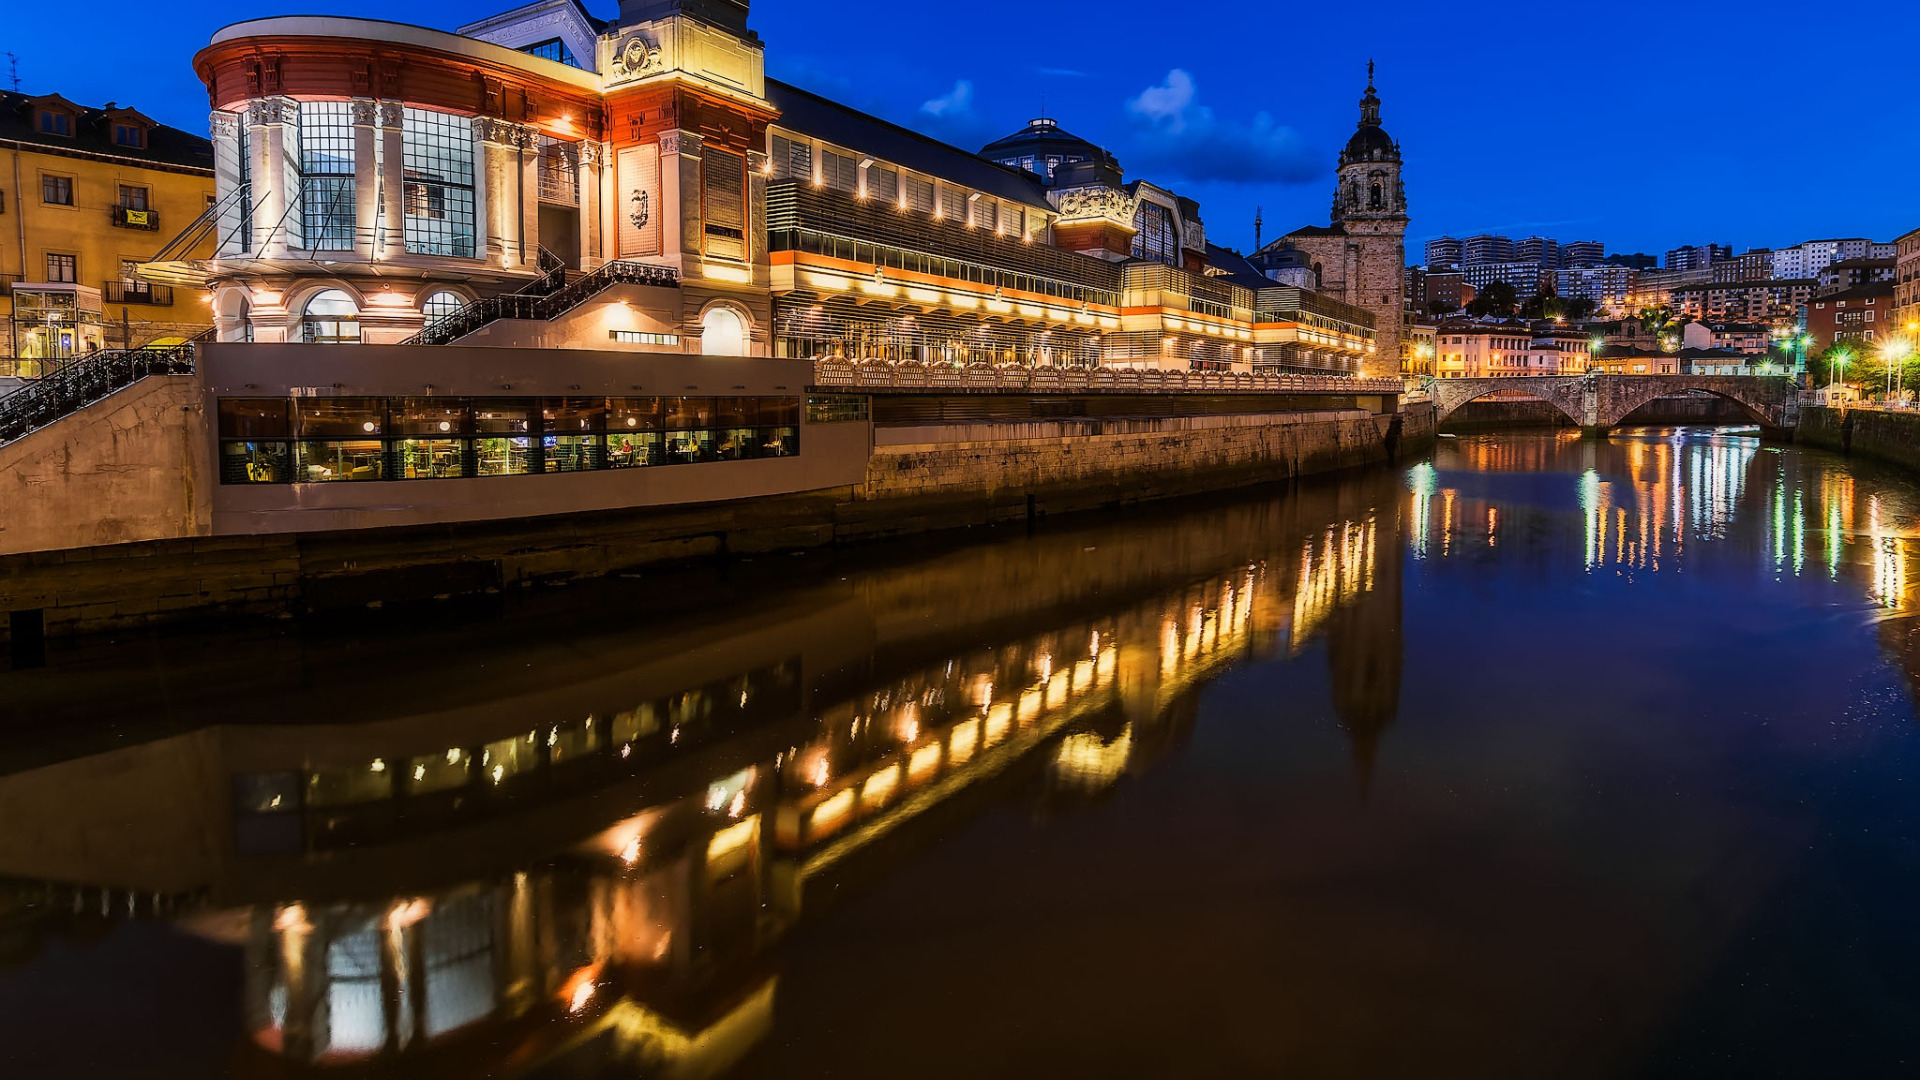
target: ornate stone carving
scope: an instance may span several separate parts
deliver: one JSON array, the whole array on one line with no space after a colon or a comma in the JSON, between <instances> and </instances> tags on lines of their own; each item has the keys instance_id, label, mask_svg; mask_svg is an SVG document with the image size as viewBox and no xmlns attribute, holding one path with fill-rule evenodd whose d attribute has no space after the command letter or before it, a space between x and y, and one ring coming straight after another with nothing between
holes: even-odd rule
<instances>
[{"instance_id":1,"label":"ornate stone carving","mask_svg":"<svg viewBox=\"0 0 1920 1080\"><path fill-rule=\"evenodd\" d=\"M1136 199L1122 190L1099 185L1053 191L1048 197L1060 214L1059 225L1091 221L1107 221L1133 228L1137 208Z\"/></svg>"},{"instance_id":2,"label":"ornate stone carving","mask_svg":"<svg viewBox=\"0 0 1920 1080\"><path fill-rule=\"evenodd\" d=\"M650 195L645 189L636 187L630 193L628 204L628 219L636 230L644 229L650 221Z\"/></svg>"},{"instance_id":3,"label":"ornate stone carving","mask_svg":"<svg viewBox=\"0 0 1920 1080\"><path fill-rule=\"evenodd\" d=\"M378 102L379 122L383 128L399 128L403 126L404 107L402 101L383 101Z\"/></svg>"},{"instance_id":4,"label":"ornate stone carving","mask_svg":"<svg viewBox=\"0 0 1920 1080\"><path fill-rule=\"evenodd\" d=\"M588 139L578 143L580 163L595 168L603 167L607 159L605 145L597 140Z\"/></svg>"},{"instance_id":5,"label":"ornate stone carving","mask_svg":"<svg viewBox=\"0 0 1920 1080\"><path fill-rule=\"evenodd\" d=\"M480 116L474 120L476 138L481 142L515 148L531 148L537 145L537 133L531 128L493 117Z\"/></svg>"},{"instance_id":6,"label":"ornate stone carving","mask_svg":"<svg viewBox=\"0 0 1920 1080\"><path fill-rule=\"evenodd\" d=\"M1204 224L1196 219L1181 219L1182 248L1204 253L1207 245Z\"/></svg>"},{"instance_id":7,"label":"ornate stone carving","mask_svg":"<svg viewBox=\"0 0 1920 1080\"><path fill-rule=\"evenodd\" d=\"M357 126L372 127L378 122L378 106L374 100L365 98L350 99L349 105L353 124Z\"/></svg>"},{"instance_id":8,"label":"ornate stone carving","mask_svg":"<svg viewBox=\"0 0 1920 1080\"><path fill-rule=\"evenodd\" d=\"M212 136L217 139L225 138L229 139L237 137L239 126L239 119L236 114L223 110L214 110L210 116L210 131Z\"/></svg>"},{"instance_id":9,"label":"ornate stone carving","mask_svg":"<svg viewBox=\"0 0 1920 1080\"><path fill-rule=\"evenodd\" d=\"M662 133L660 137L661 154L685 154L698 155L703 145L702 137L692 132L675 130Z\"/></svg>"},{"instance_id":10,"label":"ornate stone carving","mask_svg":"<svg viewBox=\"0 0 1920 1080\"><path fill-rule=\"evenodd\" d=\"M642 33L632 33L615 45L610 65L610 77L614 80L632 80L664 70L660 45Z\"/></svg>"},{"instance_id":11,"label":"ornate stone carving","mask_svg":"<svg viewBox=\"0 0 1920 1080\"><path fill-rule=\"evenodd\" d=\"M298 104L292 100L281 98L263 98L249 102L247 112L249 126L266 126L276 124L298 124Z\"/></svg>"}]
</instances>

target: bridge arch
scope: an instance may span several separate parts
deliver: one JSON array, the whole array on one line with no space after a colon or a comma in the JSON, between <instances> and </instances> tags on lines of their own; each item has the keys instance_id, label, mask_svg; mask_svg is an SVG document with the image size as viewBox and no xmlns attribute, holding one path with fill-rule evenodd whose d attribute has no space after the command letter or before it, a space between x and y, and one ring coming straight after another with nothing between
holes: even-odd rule
<instances>
[{"instance_id":1,"label":"bridge arch","mask_svg":"<svg viewBox=\"0 0 1920 1080\"><path fill-rule=\"evenodd\" d=\"M1584 377L1580 376L1491 377L1459 379L1436 379L1432 384L1431 394L1436 406L1436 422L1443 422L1454 412L1469 403L1497 393L1519 393L1530 399L1546 402L1576 425L1584 425Z\"/></svg>"},{"instance_id":2,"label":"bridge arch","mask_svg":"<svg viewBox=\"0 0 1920 1080\"><path fill-rule=\"evenodd\" d=\"M1690 392L1708 394L1734 403L1746 415L1764 428L1779 429L1790 425L1786 415L1786 401L1794 390L1788 376L1650 376L1602 378L1597 385L1596 420L1608 429L1619 424L1634 412L1658 399Z\"/></svg>"}]
</instances>

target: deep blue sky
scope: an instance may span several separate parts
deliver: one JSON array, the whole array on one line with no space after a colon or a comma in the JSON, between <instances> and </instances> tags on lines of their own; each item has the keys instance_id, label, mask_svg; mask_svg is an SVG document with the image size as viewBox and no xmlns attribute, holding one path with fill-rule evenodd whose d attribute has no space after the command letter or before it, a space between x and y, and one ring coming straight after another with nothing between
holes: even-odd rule
<instances>
[{"instance_id":1,"label":"deep blue sky","mask_svg":"<svg viewBox=\"0 0 1920 1080\"><path fill-rule=\"evenodd\" d=\"M1606 241L1609 250L1660 252L1685 243L1779 246L1814 237L1862 235L1884 240L1920 224L1920 109L1901 60L1920 39L1920 5L1908 0L1837 0L1817 7L1787 0L1616 0L1603 4L1497 0L1450 6L1386 0L1374 4L1109 0L1092 6L990 0L928 5L876 0L754 0L751 22L767 43L768 73L975 149L1045 110L1069 130L1114 149L1132 177L1145 177L1200 200L1211 238L1234 247L1251 245L1254 206L1264 206L1267 236L1326 220L1334 155L1353 129L1368 56L1378 59L1386 129L1403 143L1411 208L1410 255L1429 236L1490 231ZM205 100L188 60L219 25L261 15L319 12L394 19L447 29L513 5L453 0L212 0L153 9L154 17L77 43L71 5L22 3L6 22L4 48L18 54L22 90L59 92L83 104L130 103L165 123L204 132ZM596 15L614 16L618 0L586 0Z\"/></svg>"}]
</instances>

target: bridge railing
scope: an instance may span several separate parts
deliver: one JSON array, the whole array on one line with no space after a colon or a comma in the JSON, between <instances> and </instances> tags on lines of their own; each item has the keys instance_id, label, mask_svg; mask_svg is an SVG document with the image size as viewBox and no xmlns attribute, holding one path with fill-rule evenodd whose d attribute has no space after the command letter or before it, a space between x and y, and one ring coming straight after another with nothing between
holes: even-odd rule
<instances>
[{"instance_id":1,"label":"bridge railing","mask_svg":"<svg viewBox=\"0 0 1920 1080\"><path fill-rule=\"evenodd\" d=\"M1401 394L1406 389L1400 379L1341 376L1287 375L1096 368L1066 368L978 365L959 367L878 361L860 362L828 359L814 362L814 384L823 387L941 392L1118 393Z\"/></svg>"}]
</instances>

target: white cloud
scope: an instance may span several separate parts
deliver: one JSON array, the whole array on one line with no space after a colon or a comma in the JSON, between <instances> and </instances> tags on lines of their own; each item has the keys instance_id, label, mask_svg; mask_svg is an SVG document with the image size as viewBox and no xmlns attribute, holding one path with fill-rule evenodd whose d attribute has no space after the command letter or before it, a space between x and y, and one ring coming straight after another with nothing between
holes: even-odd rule
<instances>
[{"instance_id":1,"label":"white cloud","mask_svg":"<svg viewBox=\"0 0 1920 1080\"><path fill-rule=\"evenodd\" d=\"M1164 125L1169 132L1177 134L1185 129L1188 123L1188 110L1192 107L1196 94L1194 81L1188 72L1176 68L1169 72L1163 84L1147 88L1128 102L1128 110L1134 115L1156 125ZM1205 119L1211 119L1211 112L1203 107L1199 111Z\"/></svg>"},{"instance_id":2,"label":"white cloud","mask_svg":"<svg viewBox=\"0 0 1920 1080\"><path fill-rule=\"evenodd\" d=\"M1126 103L1135 125L1122 156L1133 172L1189 180L1240 183L1302 183L1322 176L1324 167L1318 154L1292 129L1278 122L1270 113L1260 112L1245 121L1221 118L1209 106L1199 103L1197 84L1186 70L1172 69L1161 84L1150 86Z\"/></svg>"},{"instance_id":3,"label":"white cloud","mask_svg":"<svg viewBox=\"0 0 1920 1080\"><path fill-rule=\"evenodd\" d=\"M928 100L921 105L920 110L923 114L938 118L957 118L971 113L973 102L973 84L968 80L962 79L956 81L953 87L947 94Z\"/></svg>"}]
</instances>

